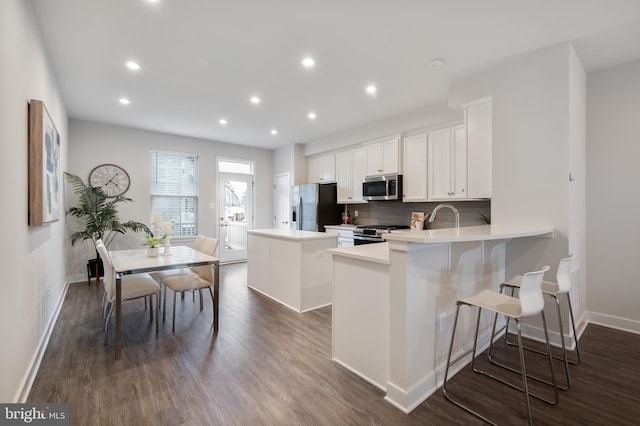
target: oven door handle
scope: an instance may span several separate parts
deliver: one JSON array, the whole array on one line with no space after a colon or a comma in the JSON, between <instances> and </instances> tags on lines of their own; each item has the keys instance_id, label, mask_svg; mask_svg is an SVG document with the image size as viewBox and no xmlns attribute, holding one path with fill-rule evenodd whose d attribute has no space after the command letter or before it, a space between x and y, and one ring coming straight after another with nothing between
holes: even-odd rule
<instances>
[{"instance_id":1,"label":"oven door handle","mask_svg":"<svg viewBox=\"0 0 640 426\"><path fill-rule=\"evenodd\" d=\"M354 234L354 240L358 239L360 240L376 242L382 242L386 241L384 239L379 237L375 237L363 235L358 235Z\"/></svg>"}]
</instances>

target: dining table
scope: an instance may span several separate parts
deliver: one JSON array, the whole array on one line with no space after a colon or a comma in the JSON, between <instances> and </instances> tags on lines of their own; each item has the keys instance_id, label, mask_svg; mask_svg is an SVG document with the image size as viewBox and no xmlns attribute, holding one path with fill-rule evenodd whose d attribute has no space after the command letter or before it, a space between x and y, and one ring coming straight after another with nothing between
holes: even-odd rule
<instances>
[{"instance_id":1,"label":"dining table","mask_svg":"<svg viewBox=\"0 0 640 426\"><path fill-rule=\"evenodd\" d=\"M172 246L164 249L157 255L149 257L147 248L140 249L118 250L108 251L110 256L116 276L115 321L115 359L120 359L122 343L122 326L121 322L122 310L122 279L123 275L153 272L190 267L211 265L213 269L214 313L214 332L218 332L219 318L219 259L187 246Z\"/></svg>"}]
</instances>

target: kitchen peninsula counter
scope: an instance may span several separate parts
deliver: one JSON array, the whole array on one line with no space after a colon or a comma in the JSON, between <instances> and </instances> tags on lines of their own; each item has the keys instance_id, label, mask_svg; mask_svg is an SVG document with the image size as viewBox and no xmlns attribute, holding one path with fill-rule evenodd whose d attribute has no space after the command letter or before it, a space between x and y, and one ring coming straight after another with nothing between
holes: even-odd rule
<instances>
[{"instance_id":1,"label":"kitchen peninsula counter","mask_svg":"<svg viewBox=\"0 0 640 426\"><path fill-rule=\"evenodd\" d=\"M273 299L298 312L303 312L332 304L331 288L332 278L330 272L332 265L331 256L326 253L327 249L336 248L338 243L338 235L318 232L282 229L248 229L247 266L247 286Z\"/></svg>"},{"instance_id":2,"label":"kitchen peninsula counter","mask_svg":"<svg viewBox=\"0 0 640 426\"><path fill-rule=\"evenodd\" d=\"M332 356L334 360L386 392L386 400L404 412L409 413L440 387L444 371L456 300L473 295L483 289L497 290L505 278L507 242L514 239L526 239L553 238L554 228L544 226L507 226L484 225L478 226L417 231L413 230L396 230L384 235L386 243L331 249L334 267ZM483 316L480 329L479 349L488 344L491 322ZM459 333L473 333L475 323L471 315L459 318ZM456 341L453 357L465 349Z\"/></svg>"}]
</instances>

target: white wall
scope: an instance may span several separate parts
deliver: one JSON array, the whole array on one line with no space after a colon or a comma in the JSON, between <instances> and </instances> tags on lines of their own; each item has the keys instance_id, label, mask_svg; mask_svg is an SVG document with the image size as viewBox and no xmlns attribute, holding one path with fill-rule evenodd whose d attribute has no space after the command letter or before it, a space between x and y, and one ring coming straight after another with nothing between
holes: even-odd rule
<instances>
[{"instance_id":1,"label":"white wall","mask_svg":"<svg viewBox=\"0 0 640 426\"><path fill-rule=\"evenodd\" d=\"M587 259L589 266L587 286L587 306L595 321L607 323L640 332L640 280L636 264L640 250L640 222L636 216L640 211L640 200L638 186L640 182L640 142L638 136L638 119L640 115L640 59L632 62L589 74L587 80L587 212Z\"/></svg>"},{"instance_id":2,"label":"white wall","mask_svg":"<svg viewBox=\"0 0 640 426\"><path fill-rule=\"evenodd\" d=\"M584 215L584 207L578 203L584 192L584 183L577 183L570 191L569 174L571 165L578 171L579 179L583 181L584 143L584 73L570 43L564 43L524 55L477 75L453 83L450 88L449 104L453 107L491 95L493 102L493 172L492 223L504 225L514 224L551 225L556 229L555 239L529 239L510 242L507 248L507 277L549 264L553 268L545 277L553 280L559 259L569 254L569 246L577 252L576 266L584 265L584 259L579 256L585 250L578 245L584 245L584 232L570 227L570 222ZM577 201L572 212L569 203L572 198Z\"/></svg>"},{"instance_id":3,"label":"white wall","mask_svg":"<svg viewBox=\"0 0 640 426\"><path fill-rule=\"evenodd\" d=\"M133 199L132 203L123 204L119 211L121 220L134 220L149 224L151 220L150 194L150 150L154 148L199 154L199 190L198 219L199 233L218 237L217 204L216 157L222 157L255 161L255 205L254 228L272 227L272 213L273 151L231 144L154 132L72 119L70 123L69 152L69 165L67 171L76 174L86 180L92 168L101 163L113 163L123 167L130 174L131 186L126 196ZM86 260L93 256L90 242L72 247L68 246L69 273L76 279L86 275ZM131 234L116 239L112 248L138 247L143 243L140 235ZM69 202L76 203L72 193L68 198Z\"/></svg>"},{"instance_id":4,"label":"white wall","mask_svg":"<svg viewBox=\"0 0 640 426\"><path fill-rule=\"evenodd\" d=\"M38 99L44 102L61 136L62 168L67 165L67 115L28 1L19 0L5 0L0 3L0 156L4 160L1 169L3 207L0 211L0 223L4 223L5 229L0 240L0 254L2 274L0 285L0 339L2 346L0 353L0 401L7 402L23 401L26 396L21 393L31 379L30 373L38 351L46 334L48 325L55 314L65 290L66 277L64 253L65 237L65 218L51 224L38 227L28 227L27 220L28 159L27 154L28 120L27 109L28 99Z\"/></svg>"}]
</instances>

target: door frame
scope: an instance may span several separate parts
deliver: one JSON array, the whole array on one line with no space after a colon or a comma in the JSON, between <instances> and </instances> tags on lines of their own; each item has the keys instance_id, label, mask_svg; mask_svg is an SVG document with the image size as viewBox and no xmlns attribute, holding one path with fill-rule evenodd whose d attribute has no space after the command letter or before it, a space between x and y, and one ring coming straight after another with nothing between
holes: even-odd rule
<instances>
[{"instance_id":1,"label":"door frame","mask_svg":"<svg viewBox=\"0 0 640 426\"><path fill-rule=\"evenodd\" d=\"M237 173L220 171L219 165L221 161L235 162L245 164L250 164L253 172L255 166L253 161L218 157L216 161L216 169L217 191L216 203L217 205L215 221L220 242L218 250L218 256L221 263L242 262L247 260L247 254L246 250L225 251L225 244L226 230L222 231L225 205L225 194L224 181L231 180L247 181L248 200L247 211L246 229L252 229L255 217L255 173Z\"/></svg>"}]
</instances>

